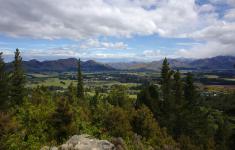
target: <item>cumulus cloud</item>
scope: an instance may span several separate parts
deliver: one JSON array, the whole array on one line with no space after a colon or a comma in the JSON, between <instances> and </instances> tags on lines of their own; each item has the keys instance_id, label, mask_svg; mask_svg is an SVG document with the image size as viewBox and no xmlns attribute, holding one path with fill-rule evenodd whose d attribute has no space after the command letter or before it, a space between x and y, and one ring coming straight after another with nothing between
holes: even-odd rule
<instances>
[{"instance_id":1,"label":"cumulus cloud","mask_svg":"<svg viewBox=\"0 0 235 150\"><path fill-rule=\"evenodd\" d=\"M72 0L67 1L55 0L31 0L27 1L21 0L0 0L1 5L0 6L0 32L12 36L28 36L36 38L51 39L65 38L74 39L79 39L97 36L123 36L127 37L138 34L140 35L159 34L163 36L178 36L190 32L195 29L199 18L197 13L198 9L194 1L195 0L180 1L182 0L167 0L169 1L161 0L132 0L134 1L126 0Z\"/></svg>"},{"instance_id":2,"label":"cumulus cloud","mask_svg":"<svg viewBox=\"0 0 235 150\"><path fill-rule=\"evenodd\" d=\"M61 50L56 53L61 56L73 55L75 56L89 53L81 50L98 49L102 50L113 49L128 49L128 45L123 42L110 42L97 40L100 36L105 37L115 36L116 37L132 37L138 35L150 35L157 34L162 37L189 38L204 44L192 44L192 49L181 49L171 56L204 57L219 55L235 55L234 49L235 45L234 37L235 35L235 0L209 0L210 3L200 5L196 3L196 0L70 0L66 1L58 0L0 0L0 33L8 36L19 37L27 37L39 39L59 39L86 40L82 44L75 48ZM221 16L217 10L218 5L229 5L229 9ZM157 52L144 51L142 56L149 57L148 55L162 55ZM108 57L119 56L114 54L109 54L99 53L98 57ZM36 50L28 53L32 55L36 55L35 53L45 53L45 51ZM49 49L47 53L54 55L53 51ZM130 54L129 56L136 57L139 56ZM119 55L124 57L122 54Z\"/></svg>"},{"instance_id":3,"label":"cumulus cloud","mask_svg":"<svg viewBox=\"0 0 235 150\"><path fill-rule=\"evenodd\" d=\"M228 21L235 21L235 8L233 9L231 9L226 12L224 16L224 19Z\"/></svg>"},{"instance_id":4,"label":"cumulus cloud","mask_svg":"<svg viewBox=\"0 0 235 150\"><path fill-rule=\"evenodd\" d=\"M83 49L101 49L106 50L107 48L107 50L111 49L114 50L123 50L128 48L128 45L122 42L106 42L100 41L97 39L91 39L87 40L80 45L80 48Z\"/></svg>"}]
</instances>

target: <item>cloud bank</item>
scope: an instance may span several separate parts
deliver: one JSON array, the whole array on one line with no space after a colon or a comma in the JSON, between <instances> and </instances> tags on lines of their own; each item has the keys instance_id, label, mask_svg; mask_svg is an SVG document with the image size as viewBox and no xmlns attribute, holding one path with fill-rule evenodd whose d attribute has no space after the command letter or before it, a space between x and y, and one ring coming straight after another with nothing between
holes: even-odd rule
<instances>
[{"instance_id":1,"label":"cloud bank","mask_svg":"<svg viewBox=\"0 0 235 150\"><path fill-rule=\"evenodd\" d=\"M128 45L123 42L102 42L96 39L100 37L109 37L132 38L136 36L145 36L157 34L161 37L180 38L188 38L199 42L204 41L202 45L192 45L192 48L176 51L174 55L181 57L206 57L220 55L235 55L235 0L209 0L210 3L200 4L195 0L69 0L65 1L59 0L0 0L0 33L12 37L28 37L36 39L47 39L51 40L58 39L69 39L77 41L89 39L79 47L82 49L128 49ZM225 5L229 8L222 12L217 10L221 5ZM109 56L109 53L104 56Z\"/></svg>"}]
</instances>

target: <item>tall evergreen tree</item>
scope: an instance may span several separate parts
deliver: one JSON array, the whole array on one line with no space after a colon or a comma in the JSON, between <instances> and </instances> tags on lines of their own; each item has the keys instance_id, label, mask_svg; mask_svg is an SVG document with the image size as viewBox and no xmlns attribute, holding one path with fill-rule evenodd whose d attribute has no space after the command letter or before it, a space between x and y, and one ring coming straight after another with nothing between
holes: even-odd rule
<instances>
[{"instance_id":1,"label":"tall evergreen tree","mask_svg":"<svg viewBox=\"0 0 235 150\"><path fill-rule=\"evenodd\" d=\"M190 106L194 105L196 102L195 95L196 97L196 89L194 83L193 74L191 73L187 73L186 79L184 87L184 95L186 103Z\"/></svg>"},{"instance_id":2,"label":"tall evergreen tree","mask_svg":"<svg viewBox=\"0 0 235 150\"><path fill-rule=\"evenodd\" d=\"M174 86L173 88L174 92L174 96L175 104L178 106L182 105L183 97L183 84L182 84L180 72L177 70L174 74Z\"/></svg>"},{"instance_id":3,"label":"tall evergreen tree","mask_svg":"<svg viewBox=\"0 0 235 150\"><path fill-rule=\"evenodd\" d=\"M161 74L161 88L162 96L163 100L160 107L161 109L161 114L163 114L159 117L160 119L160 121L159 122L161 126L163 126L167 127L169 133L172 133L173 125L173 123L175 119L175 115L176 115L174 111L174 102L172 90L172 76L174 72L171 70L168 62L166 58L165 58L162 65Z\"/></svg>"},{"instance_id":4,"label":"tall evergreen tree","mask_svg":"<svg viewBox=\"0 0 235 150\"><path fill-rule=\"evenodd\" d=\"M80 98L84 98L84 92L83 83L83 79L81 69L81 62L79 58L78 63L77 78L78 83L77 84L77 97Z\"/></svg>"},{"instance_id":5,"label":"tall evergreen tree","mask_svg":"<svg viewBox=\"0 0 235 150\"><path fill-rule=\"evenodd\" d=\"M18 48L17 48L15 52L15 58L13 62L13 70L11 78L11 91L10 95L11 97L11 101L13 104L20 105L22 103L24 95L24 89L25 81L24 72L22 66L22 57L20 56L20 52Z\"/></svg>"},{"instance_id":6,"label":"tall evergreen tree","mask_svg":"<svg viewBox=\"0 0 235 150\"><path fill-rule=\"evenodd\" d=\"M173 103L171 89L172 91L172 79L171 79L173 72L170 68L169 64L167 59L165 58L162 65L161 74L161 90L162 94L163 102L161 107L163 112L166 113L170 113L170 112L172 108Z\"/></svg>"},{"instance_id":7,"label":"tall evergreen tree","mask_svg":"<svg viewBox=\"0 0 235 150\"><path fill-rule=\"evenodd\" d=\"M179 71L177 70L174 74L173 94L174 100L174 105L173 110L174 108L174 113L176 114L172 123L173 124L173 128L172 132L174 137L179 138L183 131L183 130L185 123L184 112L183 91L183 84L181 80L181 76Z\"/></svg>"},{"instance_id":8,"label":"tall evergreen tree","mask_svg":"<svg viewBox=\"0 0 235 150\"><path fill-rule=\"evenodd\" d=\"M2 54L4 53L0 52L0 110L1 110L5 109L8 101L8 89L7 74L5 68L5 63L2 56Z\"/></svg>"},{"instance_id":9,"label":"tall evergreen tree","mask_svg":"<svg viewBox=\"0 0 235 150\"><path fill-rule=\"evenodd\" d=\"M157 86L153 85L149 85L145 87L144 87L137 96L136 107L136 108L140 108L142 104L146 105L153 113L156 116L154 117L159 117L160 113L160 105L159 94L159 90Z\"/></svg>"},{"instance_id":10,"label":"tall evergreen tree","mask_svg":"<svg viewBox=\"0 0 235 150\"><path fill-rule=\"evenodd\" d=\"M161 74L161 85L163 100L167 103L168 103L170 96L170 91L171 87L170 86L171 70L168 62L166 58L165 58L162 65Z\"/></svg>"}]
</instances>

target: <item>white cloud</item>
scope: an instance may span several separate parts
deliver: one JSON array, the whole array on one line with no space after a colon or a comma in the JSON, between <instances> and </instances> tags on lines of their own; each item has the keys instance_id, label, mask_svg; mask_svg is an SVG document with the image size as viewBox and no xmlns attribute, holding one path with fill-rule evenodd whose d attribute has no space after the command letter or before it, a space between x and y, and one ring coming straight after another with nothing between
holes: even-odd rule
<instances>
[{"instance_id":1,"label":"white cloud","mask_svg":"<svg viewBox=\"0 0 235 150\"><path fill-rule=\"evenodd\" d=\"M83 49L100 49L107 50L105 49L109 50L111 49L114 50L123 50L128 48L128 45L122 42L106 42L100 41L96 39L91 39L87 40L80 45L80 48Z\"/></svg>"},{"instance_id":2,"label":"white cloud","mask_svg":"<svg viewBox=\"0 0 235 150\"><path fill-rule=\"evenodd\" d=\"M235 21L235 8L233 9L228 10L224 16L224 19L230 21Z\"/></svg>"},{"instance_id":3,"label":"white cloud","mask_svg":"<svg viewBox=\"0 0 235 150\"><path fill-rule=\"evenodd\" d=\"M163 37L180 37L191 38L197 42L206 44L192 44L192 48L188 50L179 50L176 54L180 56L197 57L205 57L217 55L234 55L235 40L235 13L234 9L235 4L235 0L210 0L210 3L199 6L195 2L195 0L70 0L66 1L58 0L0 0L0 33L10 36L19 37L25 36L33 38L46 39L55 39L66 38L74 40L81 40L85 42L78 46L66 49L61 49L56 53L49 49L48 52L37 50L28 53L32 55L36 55L48 53L48 55L80 56L83 52L86 56L90 56L88 49L95 49L105 50L112 49L128 49L128 45L123 42L111 42L95 40L100 36L130 37L137 35L148 35L157 34ZM221 17L216 8L219 4L224 4L229 5L230 9ZM145 51L143 55L163 55L155 51ZM108 54L98 53L101 55L112 58L119 55L113 54ZM121 54L119 56L126 57ZM86 41L84 39L91 39ZM131 57L135 56L130 54Z\"/></svg>"},{"instance_id":4,"label":"white cloud","mask_svg":"<svg viewBox=\"0 0 235 150\"><path fill-rule=\"evenodd\" d=\"M71 0L67 1L55 0L32 0L28 1L20 0L0 0L0 32L12 36L28 36L36 38L51 39L64 38L77 39L100 36L122 36L129 37L137 34L142 35L159 34L163 36L179 36L190 32L197 29L199 22L203 21L198 15L199 7L196 5L194 0L146 0L96 0Z\"/></svg>"}]
</instances>

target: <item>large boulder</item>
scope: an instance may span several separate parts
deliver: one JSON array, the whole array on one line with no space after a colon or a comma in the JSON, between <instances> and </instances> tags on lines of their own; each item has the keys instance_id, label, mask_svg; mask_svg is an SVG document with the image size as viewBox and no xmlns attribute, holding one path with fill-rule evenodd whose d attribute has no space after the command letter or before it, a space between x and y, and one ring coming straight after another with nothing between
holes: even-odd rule
<instances>
[{"instance_id":1,"label":"large boulder","mask_svg":"<svg viewBox=\"0 0 235 150\"><path fill-rule=\"evenodd\" d=\"M89 135L85 135L86 134L82 135L75 135L70 138L65 144L63 144L57 148L55 147L43 147L41 150L60 150L114 150L116 149L114 145L106 140L99 140L94 138Z\"/></svg>"}]
</instances>

